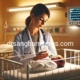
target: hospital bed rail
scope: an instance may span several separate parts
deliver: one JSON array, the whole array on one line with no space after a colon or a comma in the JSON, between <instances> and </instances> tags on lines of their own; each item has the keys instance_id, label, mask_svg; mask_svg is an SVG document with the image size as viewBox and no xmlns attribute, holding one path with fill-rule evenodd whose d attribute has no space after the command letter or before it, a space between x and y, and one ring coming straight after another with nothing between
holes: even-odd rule
<instances>
[{"instance_id":1,"label":"hospital bed rail","mask_svg":"<svg viewBox=\"0 0 80 80\"><path fill-rule=\"evenodd\" d=\"M0 58L0 78L3 78L4 79L4 73L3 72L5 71L6 73L8 73L7 71L9 70L9 73L11 73L11 70L13 70L13 75L15 74L14 72L15 69L19 69L22 70L23 64L15 61L17 61L9 60L10 59ZM22 79L22 74L21 74L21 80L24 80ZM17 73L17 78L18 78L18 73ZM6 66L6 69L5 69L5 66ZM13 76L13 79L15 80ZM8 76L6 75L7 78ZM7 64L5 65L5 64ZM5 70L4 70L5 69ZM10 77L9 77L10 78Z\"/></svg>"},{"instance_id":2,"label":"hospital bed rail","mask_svg":"<svg viewBox=\"0 0 80 80\"><path fill-rule=\"evenodd\" d=\"M54 79L54 77L51 78L50 76L48 79L46 71L44 76L46 77L42 80L75 80L75 79L80 80L80 50L72 49L56 49L59 50L63 50L64 54L63 52L64 56L64 58L66 62L70 63L70 65L74 65L75 68L73 72L66 76L68 76L67 78L64 74L64 76L62 75L63 78L60 79L59 75L60 76L59 70L61 69L59 67L57 74L58 74L57 78ZM6 76L7 76L9 80L11 79L11 80L15 80L15 76L14 77L15 73L14 71L18 69L21 69L22 72L23 64L12 60L1 58L0 59L0 66L1 64L0 69L0 78L4 78L4 73L3 72L5 71L7 73L11 73L11 70L13 70L13 79L12 78L12 77L7 75L6 73ZM25 80L33 80L31 79L30 78L30 74L29 76L30 72L29 74L29 68L28 70L29 66L28 64L26 68L27 69L26 72L26 79ZM24 75L21 71L21 74L18 74L18 70L17 73L17 79L16 80L20 79L19 78L18 76L21 75L20 77L21 77L20 80L24 80L23 76ZM8 68L5 70L4 70L4 63L7 63L6 67ZM66 74L66 66L64 66L64 70L63 73ZM54 72L56 71L52 70L52 74L50 75L54 75ZM32 79L35 80L41 80L43 79L41 78L39 79ZM70 71L71 73L72 69L70 66ZM38 78L39 76L41 74L38 74ZM71 75L74 74L73 76Z\"/></svg>"},{"instance_id":3,"label":"hospital bed rail","mask_svg":"<svg viewBox=\"0 0 80 80\"><path fill-rule=\"evenodd\" d=\"M4 52L5 51L1 52L0 53L0 57L7 58L8 56L12 56L13 55L13 51L8 51Z\"/></svg>"},{"instance_id":4,"label":"hospital bed rail","mask_svg":"<svg viewBox=\"0 0 80 80\"><path fill-rule=\"evenodd\" d=\"M70 64L73 58L74 62L75 65L77 60L79 62L77 63L79 66L80 62L79 64L80 56L80 50L74 49L61 48L56 50L58 51L62 50L64 52L62 53L66 62L66 60L70 60Z\"/></svg>"}]
</instances>

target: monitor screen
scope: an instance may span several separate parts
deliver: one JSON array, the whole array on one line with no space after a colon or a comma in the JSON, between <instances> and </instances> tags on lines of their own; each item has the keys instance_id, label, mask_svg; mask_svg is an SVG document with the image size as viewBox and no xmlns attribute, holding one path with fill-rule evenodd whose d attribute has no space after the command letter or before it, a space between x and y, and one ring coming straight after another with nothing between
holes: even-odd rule
<instances>
[{"instance_id":1,"label":"monitor screen","mask_svg":"<svg viewBox=\"0 0 80 80\"><path fill-rule=\"evenodd\" d=\"M68 7L67 17L68 15L67 19L68 17L68 24L75 25L80 25L80 7Z\"/></svg>"}]
</instances>

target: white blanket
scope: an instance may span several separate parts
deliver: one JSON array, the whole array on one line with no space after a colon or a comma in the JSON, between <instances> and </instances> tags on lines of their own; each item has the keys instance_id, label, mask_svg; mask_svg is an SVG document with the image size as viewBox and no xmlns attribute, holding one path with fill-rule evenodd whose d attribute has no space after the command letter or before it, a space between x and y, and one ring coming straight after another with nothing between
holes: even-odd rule
<instances>
[{"instance_id":1,"label":"white blanket","mask_svg":"<svg viewBox=\"0 0 80 80\"><path fill-rule=\"evenodd\" d=\"M57 64L51 60L49 58L48 60L46 59L42 60L32 61L34 60L30 61L29 66L29 71L32 72L39 72L46 71L53 70L57 68ZM26 67L27 69L26 65L22 70L23 73L26 73Z\"/></svg>"},{"instance_id":2,"label":"white blanket","mask_svg":"<svg viewBox=\"0 0 80 80\"><path fill-rule=\"evenodd\" d=\"M57 64L51 60L36 60L38 61L33 61L30 63L31 71L32 72L36 72L43 71L52 70L56 68L57 68Z\"/></svg>"}]
</instances>

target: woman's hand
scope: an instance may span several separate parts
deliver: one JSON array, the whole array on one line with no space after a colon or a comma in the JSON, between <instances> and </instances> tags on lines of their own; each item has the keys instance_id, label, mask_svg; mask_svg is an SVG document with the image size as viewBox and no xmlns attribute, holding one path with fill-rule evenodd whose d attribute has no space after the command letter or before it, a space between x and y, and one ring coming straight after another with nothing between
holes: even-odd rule
<instances>
[{"instance_id":1,"label":"woman's hand","mask_svg":"<svg viewBox=\"0 0 80 80\"><path fill-rule=\"evenodd\" d=\"M40 60L47 57L48 55L49 54L45 51L42 51L37 54L39 55L35 55L37 56L32 59L34 60L37 61L35 60Z\"/></svg>"}]
</instances>

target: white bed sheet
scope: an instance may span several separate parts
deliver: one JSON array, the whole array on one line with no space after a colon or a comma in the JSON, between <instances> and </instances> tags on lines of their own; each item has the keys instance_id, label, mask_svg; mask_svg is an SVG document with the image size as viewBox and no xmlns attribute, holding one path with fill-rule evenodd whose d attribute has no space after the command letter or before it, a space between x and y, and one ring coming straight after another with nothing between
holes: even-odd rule
<instances>
[{"instance_id":1,"label":"white bed sheet","mask_svg":"<svg viewBox=\"0 0 80 80\"><path fill-rule=\"evenodd\" d=\"M56 69L51 71L42 72L34 73L30 73L29 76L30 79L29 80L65 80L71 77L73 77L80 76L80 65L76 65L68 63L67 64L66 62L65 67ZM15 70L13 73L13 70L9 71L8 70L6 74L6 71L4 71L4 75L3 75L5 79L12 80L27 80L26 78L26 74L24 73L22 73L22 78L24 79L21 79L21 72L19 72L17 71L19 70ZM18 75L16 74L18 73ZM16 77L18 76L18 78ZM11 75L10 76L10 74L11 74ZM14 74L14 77L13 75Z\"/></svg>"}]
</instances>

